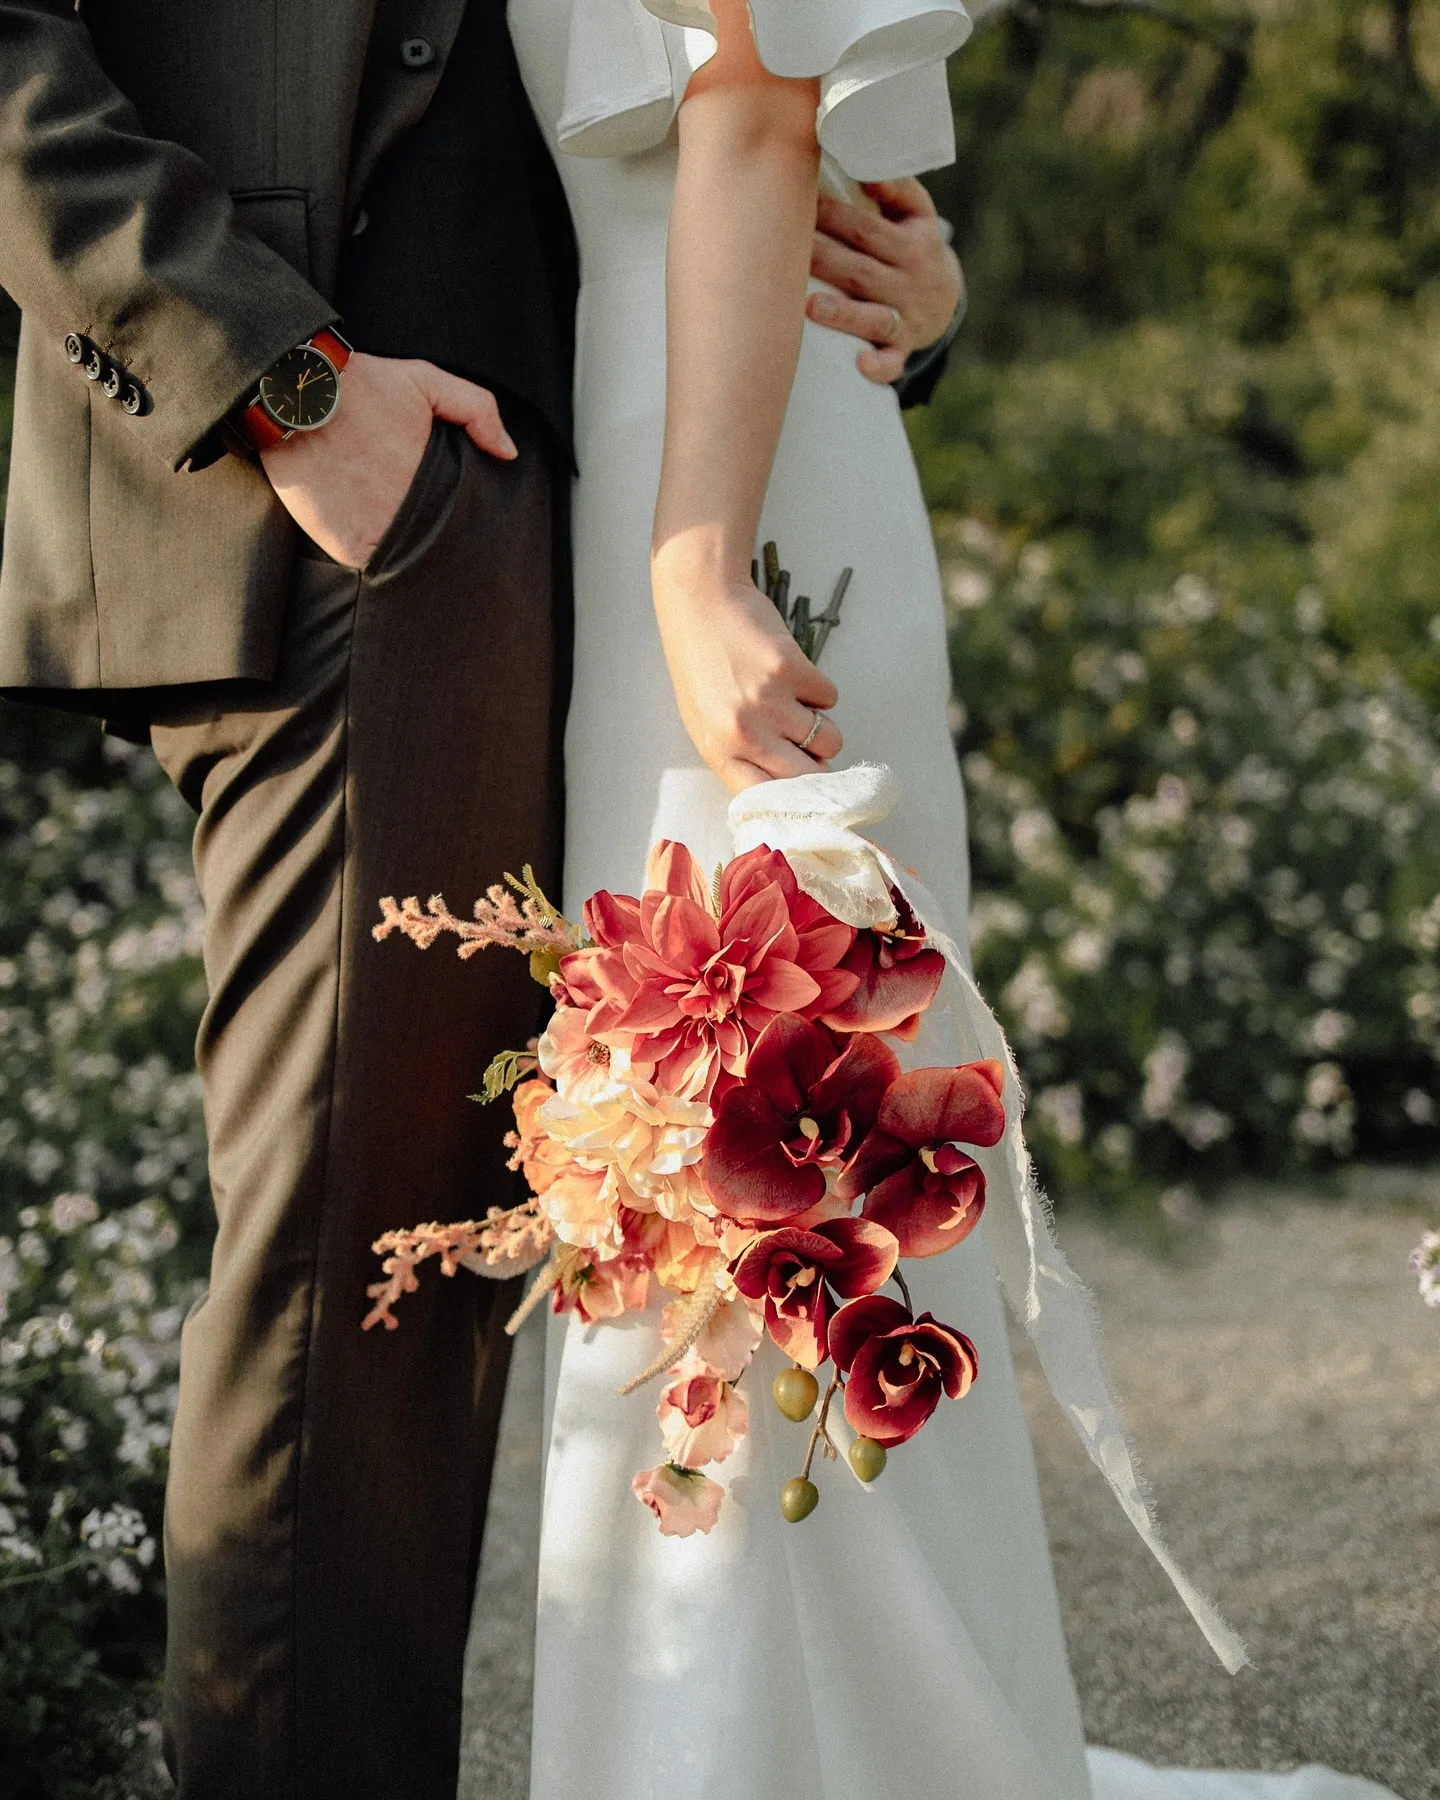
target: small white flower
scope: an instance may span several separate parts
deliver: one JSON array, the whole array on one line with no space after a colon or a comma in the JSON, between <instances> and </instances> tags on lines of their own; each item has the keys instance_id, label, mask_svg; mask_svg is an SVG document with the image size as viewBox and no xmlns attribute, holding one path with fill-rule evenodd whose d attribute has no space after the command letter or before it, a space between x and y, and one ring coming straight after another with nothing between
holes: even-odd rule
<instances>
[{"instance_id":1,"label":"small white flower","mask_svg":"<svg viewBox=\"0 0 1440 1800\"><path fill-rule=\"evenodd\" d=\"M1034 1103L1037 1115L1054 1137L1063 1145L1074 1146L1082 1141L1084 1133L1083 1094L1079 1084L1073 1082L1041 1090Z\"/></svg>"},{"instance_id":2,"label":"small white flower","mask_svg":"<svg viewBox=\"0 0 1440 1800\"><path fill-rule=\"evenodd\" d=\"M1308 1023L1306 1034L1308 1047L1325 1052L1337 1050L1349 1035L1355 1022L1348 1014L1332 1009L1325 1009L1314 1016Z\"/></svg>"},{"instance_id":3,"label":"small white flower","mask_svg":"<svg viewBox=\"0 0 1440 1800\"><path fill-rule=\"evenodd\" d=\"M1189 1047L1175 1033L1165 1033L1144 1059L1145 1083L1141 1099L1142 1110L1146 1118L1156 1120L1167 1119L1176 1104L1190 1061Z\"/></svg>"},{"instance_id":4,"label":"small white flower","mask_svg":"<svg viewBox=\"0 0 1440 1800\"><path fill-rule=\"evenodd\" d=\"M1039 956L1028 956L1003 990L1003 1002L1017 1023L1017 1035L1026 1041L1063 1037L1069 1030L1069 1019L1059 992L1051 978L1044 962Z\"/></svg>"},{"instance_id":5,"label":"small white flower","mask_svg":"<svg viewBox=\"0 0 1440 1800\"><path fill-rule=\"evenodd\" d=\"M98 1217L100 1209L92 1195L81 1193L62 1193L56 1197L51 1206L51 1226L59 1235L67 1235L81 1225L93 1223Z\"/></svg>"}]
</instances>

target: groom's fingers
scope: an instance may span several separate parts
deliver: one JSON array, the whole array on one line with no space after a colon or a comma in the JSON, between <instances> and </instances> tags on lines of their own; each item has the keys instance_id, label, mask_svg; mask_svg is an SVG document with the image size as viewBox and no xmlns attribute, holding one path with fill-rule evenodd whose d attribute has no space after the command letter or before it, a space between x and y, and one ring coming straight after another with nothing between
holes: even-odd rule
<instances>
[{"instance_id":1,"label":"groom's fingers","mask_svg":"<svg viewBox=\"0 0 1440 1800\"><path fill-rule=\"evenodd\" d=\"M819 231L813 238L810 275L857 300L875 302L883 306L893 305L902 294L901 277L896 264L882 260L831 235Z\"/></svg>"},{"instance_id":2,"label":"groom's fingers","mask_svg":"<svg viewBox=\"0 0 1440 1800\"><path fill-rule=\"evenodd\" d=\"M906 329L902 315L897 328L897 308L820 291L810 294L806 303L807 314L814 321L858 338L873 346L890 347L897 344L906 346L899 353L902 366L909 347L906 341Z\"/></svg>"},{"instance_id":3,"label":"groom's fingers","mask_svg":"<svg viewBox=\"0 0 1440 1800\"><path fill-rule=\"evenodd\" d=\"M436 417L461 425L479 448L503 460L512 460L519 454L503 423L495 396L487 390L428 363L413 364L416 381L425 394Z\"/></svg>"},{"instance_id":4,"label":"groom's fingers","mask_svg":"<svg viewBox=\"0 0 1440 1800\"><path fill-rule=\"evenodd\" d=\"M937 209L932 197L919 180L909 177L897 180L862 183L863 192L878 204L887 219L897 221L918 217L937 217Z\"/></svg>"},{"instance_id":5,"label":"groom's fingers","mask_svg":"<svg viewBox=\"0 0 1440 1800\"><path fill-rule=\"evenodd\" d=\"M899 380L904 372L907 358L904 350L892 347L866 349L857 357L857 365L861 373L874 384L888 386Z\"/></svg>"}]
</instances>

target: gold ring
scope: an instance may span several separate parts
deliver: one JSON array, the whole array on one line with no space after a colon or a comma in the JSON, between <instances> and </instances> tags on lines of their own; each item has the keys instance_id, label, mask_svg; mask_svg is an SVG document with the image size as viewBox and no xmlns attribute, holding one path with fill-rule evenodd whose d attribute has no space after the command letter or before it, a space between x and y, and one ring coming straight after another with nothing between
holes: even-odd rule
<instances>
[{"instance_id":1,"label":"gold ring","mask_svg":"<svg viewBox=\"0 0 1440 1800\"><path fill-rule=\"evenodd\" d=\"M798 748L802 751L807 750L818 734L825 719L825 715L819 711L812 708L813 720L812 726L804 739L800 741Z\"/></svg>"}]
</instances>

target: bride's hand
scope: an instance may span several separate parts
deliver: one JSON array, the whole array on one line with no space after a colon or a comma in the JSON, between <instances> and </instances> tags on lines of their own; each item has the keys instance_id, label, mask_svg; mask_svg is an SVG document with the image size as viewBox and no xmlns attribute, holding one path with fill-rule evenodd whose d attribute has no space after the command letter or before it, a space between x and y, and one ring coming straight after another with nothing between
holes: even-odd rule
<instances>
[{"instance_id":1,"label":"bride's hand","mask_svg":"<svg viewBox=\"0 0 1440 1800\"><path fill-rule=\"evenodd\" d=\"M841 733L829 719L822 719L806 750L798 748L816 724L816 716L837 704L837 687L803 655L783 624L773 604L748 581L683 579L665 569L661 558L653 570L653 589L661 636L682 720L700 756L734 793L768 779L814 773L842 750Z\"/></svg>"}]
</instances>

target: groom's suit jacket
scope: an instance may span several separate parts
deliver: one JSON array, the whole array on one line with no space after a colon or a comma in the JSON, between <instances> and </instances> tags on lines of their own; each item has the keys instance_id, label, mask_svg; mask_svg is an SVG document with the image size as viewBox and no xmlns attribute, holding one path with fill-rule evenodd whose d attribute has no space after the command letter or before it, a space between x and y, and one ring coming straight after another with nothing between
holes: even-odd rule
<instances>
[{"instance_id":1,"label":"groom's suit jacket","mask_svg":"<svg viewBox=\"0 0 1440 1800\"><path fill-rule=\"evenodd\" d=\"M220 450L214 428L280 354L336 319L342 252L366 225L362 202L390 153L427 114L467 9L463 0L0 0L0 283L22 306L11 477L0 579L0 688L65 690L102 713L113 690L273 674L297 534L258 468ZM71 358L77 337L103 354L109 382L95 382Z\"/></svg>"}]
</instances>

